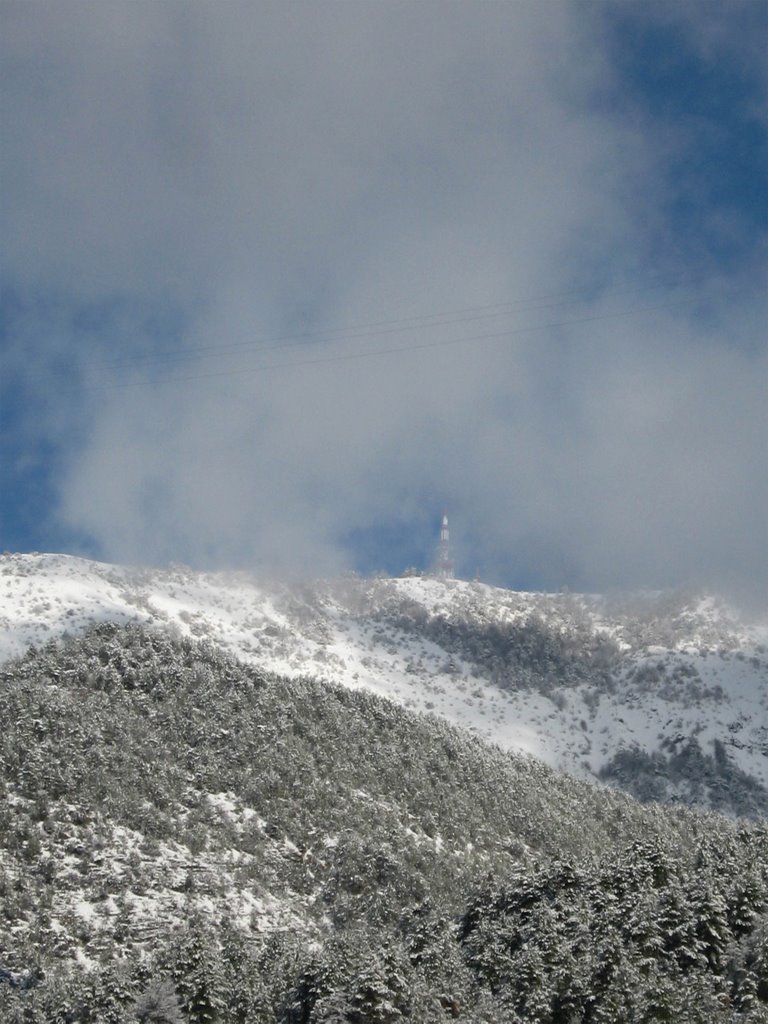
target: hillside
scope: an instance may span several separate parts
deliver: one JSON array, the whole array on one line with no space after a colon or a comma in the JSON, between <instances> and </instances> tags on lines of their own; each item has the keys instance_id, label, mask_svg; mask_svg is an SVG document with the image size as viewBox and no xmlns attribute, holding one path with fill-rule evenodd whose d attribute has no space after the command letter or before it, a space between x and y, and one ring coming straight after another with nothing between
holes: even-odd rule
<instances>
[{"instance_id":1,"label":"hillside","mask_svg":"<svg viewBox=\"0 0 768 1024\"><path fill-rule=\"evenodd\" d=\"M101 624L79 636L47 643L0 670L4 723L0 738L0 1021L51 1022L219 1021L234 1024L386 1024L459 1020L489 1024L524 1022L765 1021L768 1001L768 829L736 825L722 817L640 805L623 795L560 775L538 762L495 748L434 717L420 716L362 690L270 675L237 661L212 644L142 627Z\"/></svg>"},{"instance_id":2,"label":"hillside","mask_svg":"<svg viewBox=\"0 0 768 1024\"><path fill-rule=\"evenodd\" d=\"M752 817L768 815L768 625L746 622L713 596L667 593L614 596L515 593L475 583L424 578L374 579L349 578L289 586L240 575L202 574L180 567L164 570L136 570L56 555L5 555L0 560L0 661L65 633L78 634L95 622L140 623L175 635L205 639L248 664L292 678L306 676L383 695L410 709L430 712L509 749L526 752L577 777L606 781L644 800L685 803Z\"/></svg>"}]
</instances>

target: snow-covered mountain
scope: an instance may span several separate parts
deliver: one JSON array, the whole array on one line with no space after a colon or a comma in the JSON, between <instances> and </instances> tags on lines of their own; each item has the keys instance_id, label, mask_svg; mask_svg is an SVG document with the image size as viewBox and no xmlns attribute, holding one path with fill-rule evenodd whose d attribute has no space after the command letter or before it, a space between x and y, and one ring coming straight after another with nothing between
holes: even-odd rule
<instances>
[{"instance_id":1,"label":"snow-covered mountain","mask_svg":"<svg viewBox=\"0 0 768 1024\"><path fill-rule=\"evenodd\" d=\"M638 594L610 599L592 595L516 593L476 583L420 577L385 579L346 578L300 585L258 581L247 575L203 574L181 567L158 570L131 569L61 555L7 554L0 558L0 662L66 633L78 634L95 622L140 623L209 641L244 661L285 676L311 676L384 695L402 705L443 717L509 749L524 751L575 776L604 779L645 799L678 800L747 814L768 814L768 624L744 622L733 610L711 596L671 593Z\"/></svg>"}]
</instances>

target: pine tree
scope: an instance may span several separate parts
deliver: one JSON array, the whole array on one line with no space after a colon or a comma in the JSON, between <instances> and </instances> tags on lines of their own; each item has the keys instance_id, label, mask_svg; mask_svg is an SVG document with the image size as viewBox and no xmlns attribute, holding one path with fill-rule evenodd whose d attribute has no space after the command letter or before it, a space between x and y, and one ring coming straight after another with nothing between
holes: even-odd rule
<instances>
[{"instance_id":1,"label":"pine tree","mask_svg":"<svg viewBox=\"0 0 768 1024\"><path fill-rule=\"evenodd\" d=\"M715 885L714 879L708 874L699 874L694 879L691 898L697 948L713 975L719 978L723 976L725 953L731 937L725 900Z\"/></svg>"},{"instance_id":2,"label":"pine tree","mask_svg":"<svg viewBox=\"0 0 768 1024\"><path fill-rule=\"evenodd\" d=\"M763 915L757 922L753 931L746 937L735 951L731 968L734 981L733 988L734 1005L742 1012L756 1013L761 1006L768 1008L768 915Z\"/></svg>"},{"instance_id":3,"label":"pine tree","mask_svg":"<svg viewBox=\"0 0 768 1024\"><path fill-rule=\"evenodd\" d=\"M254 958L249 952L245 937L230 921L226 921L220 926L221 958L223 969L223 987L224 999L229 1015L227 1024L272 1024L274 1017L265 985L262 981Z\"/></svg>"},{"instance_id":4,"label":"pine tree","mask_svg":"<svg viewBox=\"0 0 768 1024\"><path fill-rule=\"evenodd\" d=\"M404 960L391 948L385 948L376 955L372 956L362 970L349 997L347 1014L350 1024L398 1024L410 1012L407 970Z\"/></svg>"},{"instance_id":5,"label":"pine tree","mask_svg":"<svg viewBox=\"0 0 768 1024\"><path fill-rule=\"evenodd\" d=\"M143 1024L184 1024L177 996L172 982L166 978L150 983L138 998L133 1008L133 1013L136 1019Z\"/></svg>"},{"instance_id":6,"label":"pine tree","mask_svg":"<svg viewBox=\"0 0 768 1024\"><path fill-rule=\"evenodd\" d=\"M172 974L183 1011L191 1024L216 1024L224 1007L222 995L223 983L219 952L212 934L201 921L193 921L177 946L172 966Z\"/></svg>"},{"instance_id":7,"label":"pine tree","mask_svg":"<svg viewBox=\"0 0 768 1024\"><path fill-rule=\"evenodd\" d=\"M135 995L129 973L124 964L120 963L108 966L90 975L88 981L90 989L86 1000L87 1016L82 1017L84 1024L124 1024L127 1019L127 1008L132 1002Z\"/></svg>"}]
</instances>

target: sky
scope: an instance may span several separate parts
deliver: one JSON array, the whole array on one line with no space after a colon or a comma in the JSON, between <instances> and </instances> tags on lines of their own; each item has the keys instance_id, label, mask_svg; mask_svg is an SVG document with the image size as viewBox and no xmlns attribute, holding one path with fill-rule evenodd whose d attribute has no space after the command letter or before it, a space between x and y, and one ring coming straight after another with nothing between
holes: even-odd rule
<instances>
[{"instance_id":1,"label":"sky","mask_svg":"<svg viewBox=\"0 0 768 1024\"><path fill-rule=\"evenodd\" d=\"M432 564L443 511L449 513L458 574L517 588L592 590L702 586L768 601L768 299L765 286L768 227L768 5L762 0L483 0L200 2L0 0L0 550L59 551L133 564L250 570L311 578L350 569L391 573Z\"/></svg>"}]
</instances>

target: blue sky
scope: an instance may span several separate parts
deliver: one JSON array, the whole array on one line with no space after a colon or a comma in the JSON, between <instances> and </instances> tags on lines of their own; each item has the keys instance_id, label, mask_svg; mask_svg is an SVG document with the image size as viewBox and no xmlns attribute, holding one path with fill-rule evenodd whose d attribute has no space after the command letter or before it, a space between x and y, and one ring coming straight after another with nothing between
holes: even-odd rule
<instances>
[{"instance_id":1,"label":"blue sky","mask_svg":"<svg viewBox=\"0 0 768 1024\"><path fill-rule=\"evenodd\" d=\"M390 571L431 563L442 509L449 510L460 572L516 587L589 589L687 585L728 587L762 600L768 568L768 456L766 311L768 8L763 2L552 2L232 3L223 8L177 2L6 2L0 7L2 173L0 307L0 550L56 550L133 563L236 567L312 576L348 568Z\"/></svg>"},{"instance_id":2,"label":"blue sky","mask_svg":"<svg viewBox=\"0 0 768 1024\"><path fill-rule=\"evenodd\" d=\"M768 157L763 90L766 60L755 66L735 46L716 60L706 52L686 21L670 23L647 18L641 7L631 4L617 7L611 20L608 48L619 78L609 100L622 116L639 118L660 141L679 133L680 143L665 166L666 201L661 204L664 234L648 240L662 260L672 237L685 247L687 266L699 264L723 272L751 266L763 247L768 220L768 191L765 186ZM740 20L745 44L766 39L766 5L759 3L735 5L734 16ZM705 22L712 6L705 3L691 8L692 16ZM724 216L739 229L732 235L722 223ZM730 16L729 5L724 4L720 16Z\"/></svg>"}]
</instances>

